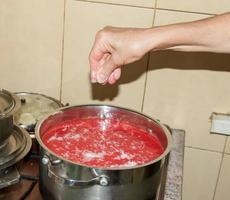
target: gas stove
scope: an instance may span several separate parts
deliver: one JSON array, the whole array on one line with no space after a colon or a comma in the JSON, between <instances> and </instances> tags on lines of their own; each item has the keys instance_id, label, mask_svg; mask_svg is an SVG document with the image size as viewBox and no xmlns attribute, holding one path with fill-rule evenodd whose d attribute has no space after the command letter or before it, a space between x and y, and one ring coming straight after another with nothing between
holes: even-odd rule
<instances>
[{"instance_id":1,"label":"gas stove","mask_svg":"<svg viewBox=\"0 0 230 200\"><path fill-rule=\"evenodd\" d=\"M4 180L11 186L0 189L0 200L43 200L39 190L39 186L38 182L39 178L39 154L36 149L30 151L28 155L20 162L4 170L0 174L0 187L1 185L1 181ZM161 187L160 192L159 190L158 200L181 200L182 182L183 163L184 141L184 130L173 129L172 134L174 142L174 146L172 150L168 159L168 164L165 168L162 176Z\"/></svg>"},{"instance_id":2,"label":"gas stove","mask_svg":"<svg viewBox=\"0 0 230 200\"><path fill-rule=\"evenodd\" d=\"M10 180L9 184L13 184L11 186L2 188L0 191L0 199L3 200L23 200L25 199L42 200L38 187L39 171L38 165L39 161L39 157L37 153L30 152L21 162L12 167L12 172L10 167L6 171L6 172L2 178ZM30 195L35 194L34 197ZM14 180L13 182L11 181Z\"/></svg>"}]
</instances>

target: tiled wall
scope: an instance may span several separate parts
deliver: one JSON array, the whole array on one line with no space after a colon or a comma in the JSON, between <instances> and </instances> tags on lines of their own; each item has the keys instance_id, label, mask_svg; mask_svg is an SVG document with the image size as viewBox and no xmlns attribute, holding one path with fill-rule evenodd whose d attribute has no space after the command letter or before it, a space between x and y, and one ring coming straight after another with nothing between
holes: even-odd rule
<instances>
[{"instance_id":1,"label":"tiled wall","mask_svg":"<svg viewBox=\"0 0 230 200\"><path fill-rule=\"evenodd\" d=\"M151 53L138 62L124 67L119 85L107 86L91 85L89 81L89 72L88 55L94 39L95 34L98 30L106 25L137 27L146 27L195 20L207 17L230 10L230 1L224 0L183 1L179 0L95 0L91 1L67 0L9 0L0 2L0 66L1 74L0 83L1 87L13 91L23 91L40 92L61 99L64 103L68 102L72 104L107 103L135 109L146 113L175 128L186 129L185 165L184 174L183 200L230 200L229 188L230 182L230 141L226 136L213 135L209 133L210 123L209 118L212 111L229 112L230 106L230 55L220 55L204 53L192 53L172 52L168 51Z\"/></svg>"},{"instance_id":2,"label":"tiled wall","mask_svg":"<svg viewBox=\"0 0 230 200\"><path fill-rule=\"evenodd\" d=\"M0 81L0 87L5 88L11 91L21 91L40 92L51 95L57 98L59 97L60 89L61 72L62 46L64 4L63 0L12 0L0 1L0 72L1 76Z\"/></svg>"},{"instance_id":3,"label":"tiled wall","mask_svg":"<svg viewBox=\"0 0 230 200\"><path fill-rule=\"evenodd\" d=\"M110 103L127 107L135 108L140 110L142 105L146 75L147 61L147 57L133 66L132 66L132 76L128 78L124 77L122 80L123 84L119 85L105 87L97 85L91 85L89 81L89 70L88 55L92 46L96 32L108 24L116 26L129 26L148 27L152 25L153 17L154 13L152 9L147 9L135 7L108 5L110 4L82 2L84 1L67 1L66 6L66 12L64 51L63 75L62 88L62 101L78 104L83 104L95 102L100 103ZM131 80L134 80L131 85L130 82Z\"/></svg>"}]
</instances>

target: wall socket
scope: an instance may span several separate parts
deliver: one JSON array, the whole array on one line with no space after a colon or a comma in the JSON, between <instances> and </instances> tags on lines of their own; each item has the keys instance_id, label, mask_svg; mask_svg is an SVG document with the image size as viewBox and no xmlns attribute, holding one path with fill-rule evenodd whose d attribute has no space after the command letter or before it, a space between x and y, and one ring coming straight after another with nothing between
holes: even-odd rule
<instances>
[{"instance_id":1,"label":"wall socket","mask_svg":"<svg viewBox=\"0 0 230 200\"><path fill-rule=\"evenodd\" d=\"M216 134L229 135L230 137L230 114L220 113L214 113L216 112L212 113L210 120L211 118L211 131L209 132Z\"/></svg>"}]
</instances>

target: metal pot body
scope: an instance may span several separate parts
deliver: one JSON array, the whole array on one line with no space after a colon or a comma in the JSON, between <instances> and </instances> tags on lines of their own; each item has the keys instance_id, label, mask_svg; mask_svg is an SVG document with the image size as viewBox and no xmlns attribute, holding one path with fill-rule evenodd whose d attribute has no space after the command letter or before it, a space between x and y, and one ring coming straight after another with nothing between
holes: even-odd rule
<instances>
[{"instance_id":1,"label":"metal pot body","mask_svg":"<svg viewBox=\"0 0 230 200\"><path fill-rule=\"evenodd\" d=\"M0 147L7 143L7 140L11 134L12 134L14 125L13 122L13 117L11 114L10 116L2 118L1 120L0 118Z\"/></svg>"},{"instance_id":2,"label":"metal pot body","mask_svg":"<svg viewBox=\"0 0 230 200\"><path fill-rule=\"evenodd\" d=\"M19 110L15 113L14 118L16 124L25 129L29 132L32 140L32 146L31 151L34 153L38 153L39 149L38 143L37 142L35 138L35 128L37 121L41 118L48 114L46 113L52 112L55 110L64 106L60 101L56 99L46 95L38 93L26 92L17 92L15 93L18 98L19 98L21 102L21 106Z\"/></svg>"},{"instance_id":3,"label":"metal pot body","mask_svg":"<svg viewBox=\"0 0 230 200\"><path fill-rule=\"evenodd\" d=\"M35 138L34 134L35 130L36 123L42 118L48 114L46 113L50 113L55 110L64 106L60 101L56 99L46 95L38 93L24 92L17 92L16 95L20 100L21 102L21 106L19 110L15 113L15 123L25 129Z\"/></svg>"},{"instance_id":4,"label":"metal pot body","mask_svg":"<svg viewBox=\"0 0 230 200\"><path fill-rule=\"evenodd\" d=\"M133 169L117 170L103 170L92 168L83 167L79 165L66 162L54 156L49 155L48 162L44 161L47 159L48 152L41 148L40 175L40 190L45 200L61 200L65 199L72 200L134 200L156 200L160 184L162 168L164 164L164 159L161 160L153 164L143 167Z\"/></svg>"},{"instance_id":5,"label":"metal pot body","mask_svg":"<svg viewBox=\"0 0 230 200\"><path fill-rule=\"evenodd\" d=\"M157 199L160 186L162 170L164 166L166 158L171 148L171 137L169 131L164 126L148 117L134 111L111 106L93 105L87 106L75 106L64 108L38 123L36 129L35 134L41 148L40 173L40 189L43 195L44 199L55 200L61 200L65 199L72 200L145 200L153 200ZM155 133L160 140L165 150L161 156L155 160L140 166L113 169L93 168L89 166L85 166L63 159L48 149L43 143L41 139L42 134L47 130L62 121L67 119L71 119L74 117L85 117L87 116L96 116L104 118L113 117L128 120L136 125L145 128L150 131L155 131Z\"/></svg>"},{"instance_id":6,"label":"metal pot body","mask_svg":"<svg viewBox=\"0 0 230 200\"><path fill-rule=\"evenodd\" d=\"M13 131L14 127L14 123L13 114L18 110L20 106L20 102L18 98L13 94L6 90L2 89L0 89L0 148L7 144L7 139L9 138Z\"/></svg>"}]
</instances>

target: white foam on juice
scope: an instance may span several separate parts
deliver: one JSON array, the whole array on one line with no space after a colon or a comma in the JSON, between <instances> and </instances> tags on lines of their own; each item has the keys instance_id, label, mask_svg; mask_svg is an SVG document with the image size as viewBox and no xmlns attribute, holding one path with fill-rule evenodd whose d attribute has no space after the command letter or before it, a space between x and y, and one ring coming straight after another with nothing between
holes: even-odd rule
<instances>
[{"instance_id":1,"label":"white foam on juice","mask_svg":"<svg viewBox=\"0 0 230 200\"><path fill-rule=\"evenodd\" d=\"M108 167L114 168L129 167L134 167L139 165L137 162L133 161L129 161L127 162L126 162L122 164L111 165Z\"/></svg>"},{"instance_id":2,"label":"white foam on juice","mask_svg":"<svg viewBox=\"0 0 230 200\"><path fill-rule=\"evenodd\" d=\"M47 141L48 143L54 141L63 141L63 137L59 136L58 137L56 133L55 135L51 136Z\"/></svg>"},{"instance_id":3,"label":"white foam on juice","mask_svg":"<svg viewBox=\"0 0 230 200\"><path fill-rule=\"evenodd\" d=\"M102 152L97 153L88 151L82 153L84 160L89 161L95 159L103 159L104 157L104 153Z\"/></svg>"},{"instance_id":4,"label":"white foam on juice","mask_svg":"<svg viewBox=\"0 0 230 200\"><path fill-rule=\"evenodd\" d=\"M78 133L68 132L70 133L65 134L64 139L68 139L66 140L71 139L76 140L80 139L80 134Z\"/></svg>"},{"instance_id":5,"label":"white foam on juice","mask_svg":"<svg viewBox=\"0 0 230 200\"><path fill-rule=\"evenodd\" d=\"M124 152L125 151L121 150L119 152L120 155L115 158L116 159L120 160L123 159L131 160L134 156Z\"/></svg>"}]
</instances>

